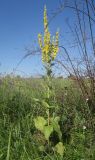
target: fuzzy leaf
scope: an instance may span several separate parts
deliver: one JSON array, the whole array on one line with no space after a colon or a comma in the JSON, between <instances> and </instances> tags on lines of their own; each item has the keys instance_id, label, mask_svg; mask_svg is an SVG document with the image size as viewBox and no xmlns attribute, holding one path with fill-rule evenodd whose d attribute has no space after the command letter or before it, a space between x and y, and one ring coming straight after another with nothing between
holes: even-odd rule
<instances>
[{"instance_id":1,"label":"fuzzy leaf","mask_svg":"<svg viewBox=\"0 0 95 160\"><path fill-rule=\"evenodd\" d=\"M54 148L55 151L62 156L63 156L65 148L62 142L59 142Z\"/></svg>"},{"instance_id":2,"label":"fuzzy leaf","mask_svg":"<svg viewBox=\"0 0 95 160\"><path fill-rule=\"evenodd\" d=\"M60 121L60 117L58 116L57 115L54 119L55 122L59 122Z\"/></svg>"},{"instance_id":3,"label":"fuzzy leaf","mask_svg":"<svg viewBox=\"0 0 95 160\"><path fill-rule=\"evenodd\" d=\"M36 98L34 98L32 99L36 102L40 102L40 100Z\"/></svg>"},{"instance_id":4,"label":"fuzzy leaf","mask_svg":"<svg viewBox=\"0 0 95 160\"><path fill-rule=\"evenodd\" d=\"M50 110L52 108L55 108L55 106L49 106Z\"/></svg>"},{"instance_id":5,"label":"fuzzy leaf","mask_svg":"<svg viewBox=\"0 0 95 160\"><path fill-rule=\"evenodd\" d=\"M42 106L46 108L49 108L49 104L45 101L41 101Z\"/></svg>"},{"instance_id":6,"label":"fuzzy leaf","mask_svg":"<svg viewBox=\"0 0 95 160\"><path fill-rule=\"evenodd\" d=\"M58 123L60 119L60 117L56 116L58 117L56 117L53 119L52 120L53 129L57 132L60 140L61 140L62 136L61 130L60 129L60 125Z\"/></svg>"},{"instance_id":7,"label":"fuzzy leaf","mask_svg":"<svg viewBox=\"0 0 95 160\"><path fill-rule=\"evenodd\" d=\"M47 126L44 126L44 128L43 132L46 139L47 140L48 140L50 136L53 131L53 126L51 125Z\"/></svg>"},{"instance_id":8,"label":"fuzzy leaf","mask_svg":"<svg viewBox=\"0 0 95 160\"><path fill-rule=\"evenodd\" d=\"M45 126L47 122L46 121L43 117L39 116L38 117L34 119L35 126L38 130L43 131L44 127Z\"/></svg>"},{"instance_id":9,"label":"fuzzy leaf","mask_svg":"<svg viewBox=\"0 0 95 160\"><path fill-rule=\"evenodd\" d=\"M45 149L45 148L42 144L39 148L39 149L42 153Z\"/></svg>"}]
</instances>

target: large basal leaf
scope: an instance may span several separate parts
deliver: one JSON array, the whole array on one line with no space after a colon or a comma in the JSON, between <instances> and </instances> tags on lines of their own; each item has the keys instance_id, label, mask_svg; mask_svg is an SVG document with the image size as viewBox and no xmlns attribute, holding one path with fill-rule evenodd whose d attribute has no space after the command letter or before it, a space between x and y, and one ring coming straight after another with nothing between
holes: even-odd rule
<instances>
[{"instance_id":1,"label":"large basal leaf","mask_svg":"<svg viewBox=\"0 0 95 160\"><path fill-rule=\"evenodd\" d=\"M34 119L35 126L38 130L43 131L44 127L45 126L47 122L46 121L43 117L39 116L38 117Z\"/></svg>"},{"instance_id":2,"label":"large basal leaf","mask_svg":"<svg viewBox=\"0 0 95 160\"><path fill-rule=\"evenodd\" d=\"M65 147L62 142L59 142L54 148L55 151L62 156L63 156L65 148Z\"/></svg>"},{"instance_id":3,"label":"large basal leaf","mask_svg":"<svg viewBox=\"0 0 95 160\"><path fill-rule=\"evenodd\" d=\"M52 119L52 122L53 128L58 134L60 141L62 137L61 129L60 131L60 125L58 123L60 119L60 117L54 117L56 118Z\"/></svg>"},{"instance_id":4,"label":"large basal leaf","mask_svg":"<svg viewBox=\"0 0 95 160\"><path fill-rule=\"evenodd\" d=\"M51 125L47 126L44 126L44 128L43 132L46 139L47 140L48 140L50 136L53 131L53 126Z\"/></svg>"},{"instance_id":5,"label":"large basal leaf","mask_svg":"<svg viewBox=\"0 0 95 160\"><path fill-rule=\"evenodd\" d=\"M54 121L53 126L54 130L58 133L59 138L61 141L62 135L59 124L55 122Z\"/></svg>"}]
</instances>

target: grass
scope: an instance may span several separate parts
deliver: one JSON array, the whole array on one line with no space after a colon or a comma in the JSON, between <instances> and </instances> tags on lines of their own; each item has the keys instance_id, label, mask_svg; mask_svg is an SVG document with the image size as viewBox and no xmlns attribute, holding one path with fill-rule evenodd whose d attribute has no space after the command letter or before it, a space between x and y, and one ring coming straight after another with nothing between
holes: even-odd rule
<instances>
[{"instance_id":1,"label":"grass","mask_svg":"<svg viewBox=\"0 0 95 160\"><path fill-rule=\"evenodd\" d=\"M95 160L95 137L94 139L95 128L92 128L92 126L95 122L95 118L91 114L88 106L85 101L82 97L80 92L77 86L73 81L65 79L54 79L53 84L55 92L56 102L60 107L60 109L56 110L57 114L61 117L60 125L63 136L63 142L66 149L64 153L63 158L56 154L45 152L40 152L38 146L45 143L44 138L41 134L36 131L34 124L34 118L38 115L44 115L45 112L41 105L34 102L32 98L37 98L42 99L45 94L45 88L43 84L45 82L41 79L28 79L14 78L6 77L1 79L0 88L0 160L80 160L84 159L85 160ZM53 138L56 139L56 135L53 135ZM86 129L83 129L83 126L86 126Z\"/></svg>"}]
</instances>

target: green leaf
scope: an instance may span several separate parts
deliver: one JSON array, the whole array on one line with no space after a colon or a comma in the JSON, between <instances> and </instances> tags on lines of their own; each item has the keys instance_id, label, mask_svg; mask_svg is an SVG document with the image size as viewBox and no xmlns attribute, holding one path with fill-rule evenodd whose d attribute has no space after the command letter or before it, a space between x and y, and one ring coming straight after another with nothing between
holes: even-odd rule
<instances>
[{"instance_id":1,"label":"green leaf","mask_svg":"<svg viewBox=\"0 0 95 160\"><path fill-rule=\"evenodd\" d=\"M60 119L60 117L58 116L52 119L52 123L54 131L56 131L58 134L60 141L62 137L61 129L60 131L60 125L58 123Z\"/></svg>"},{"instance_id":2,"label":"green leaf","mask_svg":"<svg viewBox=\"0 0 95 160\"><path fill-rule=\"evenodd\" d=\"M51 125L47 126L44 126L44 128L43 132L46 139L47 140L48 140L50 136L53 131L53 126Z\"/></svg>"},{"instance_id":3,"label":"green leaf","mask_svg":"<svg viewBox=\"0 0 95 160\"><path fill-rule=\"evenodd\" d=\"M59 124L55 122L54 122L53 126L55 131L57 132L60 140L61 140L62 136L62 135Z\"/></svg>"},{"instance_id":4,"label":"green leaf","mask_svg":"<svg viewBox=\"0 0 95 160\"><path fill-rule=\"evenodd\" d=\"M40 100L36 98L34 98L32 99L36 102L40 102Z\"/></svg>"},{"instance_id":5,"label":"green leaf","mask_svg":"<svg viewBox=\"0 0 95 160\"><path fill-rule=\"evenodd\" d=\"M65 148L65 147L62 142L59 142L54 148L55 151L62 156L63 156Z\"/></svg>"},{"instance_id":6,"label":"green leaf","mask_svg":"<svg viewBox=\"0 0 95 160\"><path fill-rule=\"evenodd\" d=\"M45 101L41 101L42 106L46 108L49 108L50 107L48 103Z\"/></svg>"},{"instance_id":7,"label":"green leaf","mask_svg":"<svg viewBox=\"0 0 95 160\"><path fill-rule=\"evenodd\" d=\"M50 110L52 108L55 108L55 106L49 106Z\"/></svg>"},{"instance_id":8,"label":"green leaf","mask_svg":"<svg viewBox=\"0 0 95 160\"><path fill-rule=\"evenodd\" d=\"M45 148L42 144L39 148L39 149L41 152L45 151Z\"/></svg>"},{"instance_id":9,"label":"green leaf","mask_svg":"<svg viewBox=\"0 0 95 160\"><path fill-rule=\"evenodd\" d=\"M59 122L60 121L60 117L58 116L57 115L54 119L55 122Z\"/></svg>"},{"instance_id":10,"label":"green leaf","mask_svg":"<svg viewBox=\"0 0 95 160\"><path fill-rule=\"evenodd\" d=\"M47 115L49 115L49 109L47 109L46 112Z\"/></svg>"},{"instance_id":11,"label":"green leaf","mask_svg":"<svg viewBox=\"0 0 95 160\"><path fill-rule=\"evenodd\" d=\"M47 122L46 121L43 117L39 116L38 117L34 119L35 126L38 130L43 131L44 127L45 126Z\"/></svg>"}]
</instances>

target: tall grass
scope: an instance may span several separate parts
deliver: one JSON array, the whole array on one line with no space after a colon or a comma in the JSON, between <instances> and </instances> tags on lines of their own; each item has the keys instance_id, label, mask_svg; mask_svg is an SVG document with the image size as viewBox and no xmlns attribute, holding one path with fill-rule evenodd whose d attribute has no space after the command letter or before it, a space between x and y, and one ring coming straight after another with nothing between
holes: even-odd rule
<instances>
[{"instance_id":1,"label":"tall grass","mask_svg":"<svg viewBox=\"0 0 95 160\"><path fill-rule=\"evenodd\" d=\"M90 123L87 114L89 113L89 109L87 105L84 100L80 97L81 93L79 93L78 89L72 80L54 79L55 92L57 101L60 107L60 110L57 110L57 114L59 114L61 118L60 124L61 126L61 130L63 134L63 140L65 144L66 149L63 159L58 155L52 155L47 153L43 153L39 152L38 146L44 142L44 137L37 133L35 128L33 119L38 115L44 115L45 112L40 104L36 104L33 100L35 96L40 99L43 98L41 93L45 91L42 84L43 80L38 80L37 78L37 83L35 84L35 80L31 79L21 79L13 78L15 79L8 78L10 79L4 78L0 87L0 94L1 92L0 99L0 160L28 160L26 159L32 160L41 159L45 160L45 159L49 160L51 159L55 160L68 159L81 159L83 158L89 160L94 160L95 153L95 149L94 136L90 128ZM33 96L34 88L34 84L39 89L35 91ZM13 86L10 89L10 82L14 82ZM86 125L86 129L82 128ZM83 111L85 107L86 112ZM53 138L56 139L56 136Z\"/></svg>"}]
</instances>

